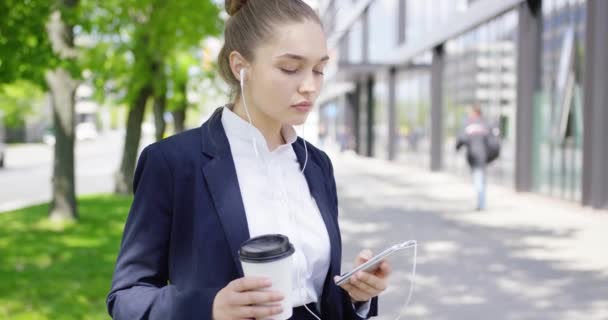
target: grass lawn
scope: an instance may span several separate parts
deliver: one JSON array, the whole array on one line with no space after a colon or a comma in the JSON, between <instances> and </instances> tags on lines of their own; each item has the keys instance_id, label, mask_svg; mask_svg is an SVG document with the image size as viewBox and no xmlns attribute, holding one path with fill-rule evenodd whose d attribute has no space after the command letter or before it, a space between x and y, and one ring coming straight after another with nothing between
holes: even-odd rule
<instances>
[{"instance_id":1,"label":"grass lawn","mask_svg":"<svg viewBox=\"0 0 608 320\"><path fill-rule=\"evenodd\" d=\"M120 243L123 228L132 198L117 196L104 195L86 197L79 199L80 220L75 224L58 225L50 223L46 218L48 205L41 205L4 213L0 213L0 319L109 319L105 306L105 298L109 289L113 270Z\"/></svg>"}]
</instances>

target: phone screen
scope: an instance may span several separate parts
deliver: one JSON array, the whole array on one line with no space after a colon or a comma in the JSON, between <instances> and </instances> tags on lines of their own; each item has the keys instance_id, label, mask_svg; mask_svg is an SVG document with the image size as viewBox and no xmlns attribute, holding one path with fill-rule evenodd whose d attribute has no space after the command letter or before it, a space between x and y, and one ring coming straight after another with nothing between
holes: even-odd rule
<instances>
[{"instance_id":1,"label":"phone screen","mask_svg":"<svg viewBox=\"0 0 608 320\"><path fill-rule=\"evenodd\" d=\"M375 270L382 261L382 259L388 256L397 250L393 248L390 248L373 257L366 262L360 265L354 269L347 273L340 276L340 278L336 281L336 285L340 285L350 279L353 275L362 270L366 271L370 271Z\"/></svg>"},{"instance_id":2,"label":"phone screen","mask_svg":"<svg viewBox=\"0 0 608 320\"><path fill-rule=\"evenodd\" d=\"M383 259L389 256L393 253L400 250L411 247L416 246L416 240L411 240L398 244L394 245L383 251L375 256L371 258L366 262L360 265L354 269L340 276L334 283L339 286L349 280L353 275L362 270L369 271L367 272L374 270Z\"/></svg>"}]
</instances>

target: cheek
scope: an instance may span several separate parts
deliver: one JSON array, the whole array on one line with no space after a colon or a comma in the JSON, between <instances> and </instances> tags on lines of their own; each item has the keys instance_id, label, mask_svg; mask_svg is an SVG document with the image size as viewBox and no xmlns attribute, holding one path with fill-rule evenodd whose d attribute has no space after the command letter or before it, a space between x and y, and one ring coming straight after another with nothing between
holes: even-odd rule
<instances>
[{"instance_id":1,"label":"cheek","mask_svg":"<svg viewBox=\"0 0 608 320\"><path fill-rule=\"evenodd\" d=\"M290 76L282 75L275 75L269 83L271 83L271 87L270 89L277 92L278 93L283 93L286 91L290 90L293 86L293 81L288 77Z\"/></svg>"},{"instance_id":2,"label":"cheek","mask_svg":"<svg viewBox=\"0 0 608 320\"><path fill-rule=\"evenodd\" d=\"M276 90L275 87L281 83L280 79L277 79L277 76L271 73L262 73L255 79L251 82L255 82L255 86L251 87L256 91L252 94L263 100L267 100L273 98L269 94Z\"/></svg>"},{"instance_id":3,"label":"cheek","mask_svg":"<svg viewBox=\"0 0 608 320\"><path fill-rule=\"evenodd\" d=\"M256 99L257 104L262 108L273 106L287 105L291 102L291 98L296 89L295 84L294 86L295 81L287 76L279 73L272 72L268 72L263 78L259 78L256 82L257 86L254 87L255 92L251 92Z\"/></svg>"},{"instance_id":4,"label":"cheek","mask_svg":"<svg viewBox=\"0 0 608 320\"><path fill-rule=\"evenodd\" d=\"M278 73L272 76L267 83L269 84L267 89L269 94L273 95L277 98L282 99L290 98L297 90L298 81L297 81L296 77L284 74Z\"/></svg>"}]
</instances>

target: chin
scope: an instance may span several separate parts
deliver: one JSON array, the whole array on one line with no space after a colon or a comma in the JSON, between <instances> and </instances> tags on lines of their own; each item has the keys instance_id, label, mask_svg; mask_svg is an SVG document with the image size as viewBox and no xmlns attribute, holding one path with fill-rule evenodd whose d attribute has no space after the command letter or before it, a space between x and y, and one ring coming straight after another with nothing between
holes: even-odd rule
<instances>
[{"instance_id":1,"label":"chin","mask_svg":"<svg viewBox=\"0 0 608 320\"><path fill-rule=\"evenodd\" d=\"M288 124L294 126L299 126L305 124L306 121L308 117L308 114L304 115L303 115L295 117L292 118L287 121Z\"/></svg>"}]
</instances>

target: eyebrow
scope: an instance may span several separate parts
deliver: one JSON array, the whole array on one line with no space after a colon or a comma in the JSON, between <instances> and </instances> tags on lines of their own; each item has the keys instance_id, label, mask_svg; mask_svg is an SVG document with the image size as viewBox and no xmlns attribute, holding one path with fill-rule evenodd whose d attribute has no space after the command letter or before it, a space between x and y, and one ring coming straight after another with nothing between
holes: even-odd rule
<instances>
[{"instance_id":1,"label":"eyebrow","mask_svg":"<svg viewBox=\"0 0 608 320\"><path fill-rule=\"evenodd\" d=\"M298 60L308 60L304 57L299 55L293 54L291 54L287 53L289 54L284 54L276 57L277 59L282 58L288 58ZM319 60L320 62L327 61L329 60L329 56L325 55Z\"/></svg>"}]
</instances>

